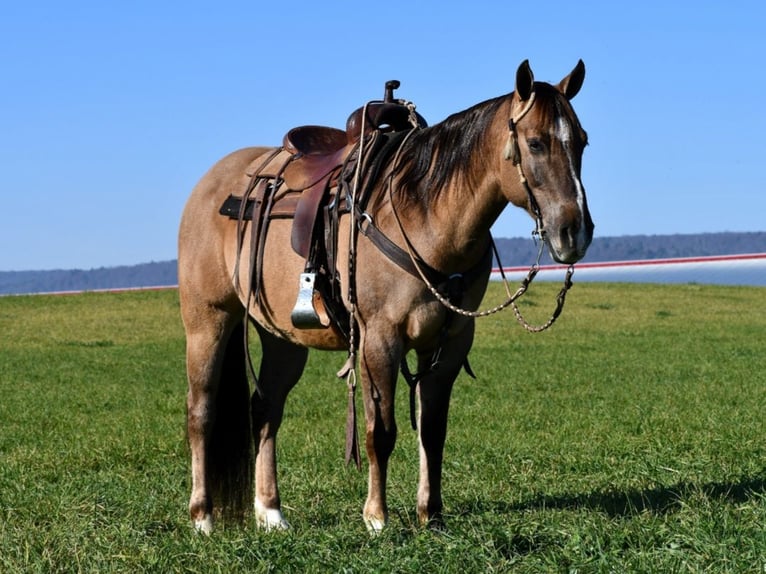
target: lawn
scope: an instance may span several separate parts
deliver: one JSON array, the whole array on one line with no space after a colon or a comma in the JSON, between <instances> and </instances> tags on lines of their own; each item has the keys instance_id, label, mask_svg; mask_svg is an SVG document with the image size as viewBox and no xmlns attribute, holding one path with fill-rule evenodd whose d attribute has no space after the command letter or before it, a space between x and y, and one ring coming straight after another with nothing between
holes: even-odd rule
<instances>
[{"instance_id":1,"label":"lawn","mask_svg":"<svg viewBox=\"0 0 766 574\"><path fill-rule=\"evenodd\" d=\"M210 538L194 534L188 521L189 464L184 432L185 375L183 334L175 290L0 298L0 572L763 572L766 567L766 346L766 289L691 285L575 284L558 324L536 336L519 327L510 311L479 320L471 361L479 380L461 376L454 390L444 472L446 533L423 531L416 524L417 444L408 424L406 387L402 382L398 398L400 437L391 462L389 481L390 526L381 536L369 537L361 519L367 476L343 465L346 389L334 376L346 358L341 354L313 353L302 382L290 396L279 444L280 477L285 516L294 528L286 533L260 533L252 523L218 530ZM534 284L521 309L542 323L552 309L558 285ZM502 300L501 286L492 283L487 303Z\"/></svg>"}]
</instances>

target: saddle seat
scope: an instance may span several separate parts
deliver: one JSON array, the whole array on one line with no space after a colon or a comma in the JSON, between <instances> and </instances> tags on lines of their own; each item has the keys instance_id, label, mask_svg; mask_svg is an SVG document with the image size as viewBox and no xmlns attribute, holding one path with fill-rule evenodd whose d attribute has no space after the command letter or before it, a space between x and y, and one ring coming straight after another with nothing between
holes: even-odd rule
<instances>
[{"instance_id":1,"label":"saddle seat","mask_svg":"<svg viewBox=\"0 0 766 574\"><path fill-rule=\"evenodd\" d=\"M396 132L414 128L411 109L401 101L393 99L393 91L401 84L395 80L386 82L384 100L371 102L355 110L347 119L345 132L336 128L318 125L309 125L296 127L287 132L283 139L283 148L294 156L284 175L285 181L292 190L303 190L309 188L326 177L335 169L342 165L356 144L365 136L374 131L387 132ZM415 112L414 116L417 127L426 127L428 122L419 114Z\"/></svg>"},{"instance_id":2,"label":"saddle seat","mask_svg":"<svg viewBox=\"0 0 766 574\"><path fill-rule=\"evenodd\" d=\"M335 128L320 126L302 126L290 130L283 138L283 148L293 156L283 175L285 182L289 188L298 191L308 189L328 176L332 171L341 166L353 147L347 143L345 132Z\"/></svg>"},{"instance_id":3,"label":"saddle seat","mask_svg":"<svg viewBox=\"0 0 766 574\"><path fill-rule=\"evenodd\" d=\"M283 147L290 153L308 156L329 155L346 146L348 142L348 138L346 132L336 128L316 125L307 125L294 128L287 132L283 139Z\"/></svg>"}]
</instances>

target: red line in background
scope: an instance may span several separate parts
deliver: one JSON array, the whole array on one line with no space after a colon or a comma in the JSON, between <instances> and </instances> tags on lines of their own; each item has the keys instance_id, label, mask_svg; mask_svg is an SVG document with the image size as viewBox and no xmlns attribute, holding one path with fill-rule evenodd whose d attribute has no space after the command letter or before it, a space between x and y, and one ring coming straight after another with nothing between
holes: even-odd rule
<instances>
[{"instance_id":1,"label":"red line in background","mask_svg":"<svg viewBox=\"0 0 766 574\"><path fill-rule=\"evenodd\" d=\"M697 257L650 259L617 261L586 263L580 263L576 264L576 269L602 268L625 267L656 265L666 265L690 263L700 263L753 260L766 259L766 253L756 253L752 254L730 255ZM565 270L569 266L557 264L541 265L540 270ZM519 266L517 267L503 267L506 272L528 271L529 266ZM499 272L499 268L493 268L492 272Z\"/></svg>"},{"instance_id":2,"label":"red line in background","mask_svg":"<svg viewBox=\"0 0 766 574\"><path fill-rule=\"evenodd\" d=\"M80 290L68 290L25 293L20 293L0 294L0 297L33 296L34 295L75 295L89 293L121 293L147 291L156 291L177 289L178 285L168 285L166 286L132 287L112 288L107 288Z\"/></svg>"}]
</instances>

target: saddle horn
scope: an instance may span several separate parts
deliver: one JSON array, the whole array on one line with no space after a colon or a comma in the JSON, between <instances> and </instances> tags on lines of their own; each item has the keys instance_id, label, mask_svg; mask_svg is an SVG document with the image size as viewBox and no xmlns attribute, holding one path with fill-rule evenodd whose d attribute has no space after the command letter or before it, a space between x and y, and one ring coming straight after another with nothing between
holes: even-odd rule
<instances>
[{"instance_id":1,"label":"saddle horn","mask_svg":"<svg viewBox=\"0 0 766 574\"><path fill-rule=\"evenodd\" d=\"M396 80L390 80L385 83L384 102L390 103L394 102L394 96L393 92L401 86L400 81Z\"/></svg>"}]
</instances>

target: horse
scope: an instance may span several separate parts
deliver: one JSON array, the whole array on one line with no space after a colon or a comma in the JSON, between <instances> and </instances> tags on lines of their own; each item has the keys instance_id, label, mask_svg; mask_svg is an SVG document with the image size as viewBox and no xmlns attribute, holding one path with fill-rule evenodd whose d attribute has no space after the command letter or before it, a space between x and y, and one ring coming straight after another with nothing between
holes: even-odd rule
<instances>
[{"instance_id":1,"label":"horse","mask_svg":"<svg viewBox=\"0 0 766 574\"><path fill-rule=\"evenodd\" d=\"M355 329L350 353L359 376L363 402L363 436L368 465L368 491L362 515L368 530L379 533L388 521L386 483L389 459L398 436L393 399L402 360L411 350L417 357L416 405L414 416L419 440L418 521L425 526L442 524L443 512L441 473L450 397L454 381L464 366L473 341L476 312L487 287L492 266L490 227L509 203L527 212L536 221L553 260L572 265L586 254L594 230L580 173L587 137L570 103L582 86L586 68L581 60L557 85L536 81L527 60L517 68L513 92L479 103L432 126L414 128L400 138L396 152L381 160L377 175L370 175L364 212L342 212L336 245L348 246L337 259L337 275L344 286L341 296ZM187 433L191 462L190 518L197 531L210 534L216 521L241 521L253 510L258 528L287 529L277 482L275 445L288 393L300 379L310 349L349 350L349 332L322 326L297 328L290 319L306 260L291 247L291 218L273 218L256 253L250 241L254 226L219 215L219 208L226 198L247 188L254 170L280 150L273 147L252 147L233 152L216 163L195 186L185 206L179 228L178 265L180 307L186 337L187 403ZM262 357L252 393L253 365L248 370L247 334L251 329L259 335ZM406 252L419 274L386 253L368 230L372 228L400 253ZM459 305L470 312L456 313L443 304L457 277ZM258 259L260 280L257 298L245 286L252 285L253 268L239 262Z\"/></svg>"}]
</instances>

